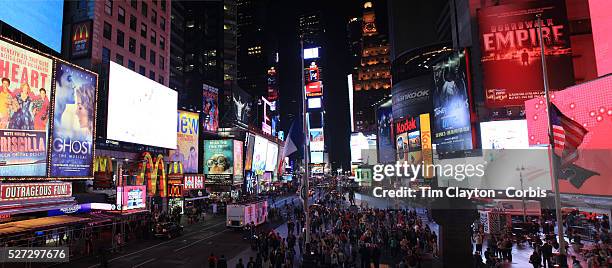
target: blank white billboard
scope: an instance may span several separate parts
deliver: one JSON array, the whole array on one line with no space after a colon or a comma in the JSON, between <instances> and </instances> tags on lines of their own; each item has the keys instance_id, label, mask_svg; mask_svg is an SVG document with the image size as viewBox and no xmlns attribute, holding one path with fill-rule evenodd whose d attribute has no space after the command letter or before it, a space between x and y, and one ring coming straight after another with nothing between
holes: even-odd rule
<instances>
[{"instance_id":1,"label":"blank white billboard","mask_svg":"<svg viewBox=\"0 0 612 268\"><path fill-rule=\"evenodd\" d=\"M274 171L276 168L278 157L278 147L275 143L268 141L267 148L266 166L265 169L267 171Z\"/></svg>"},{"instance_id":2,"label":"blank white billboard","mask_svg":"<svg viewBox=\"0 0 612 268\"><path fill-rule=\"evenodd\" d=\"M110 63L108 107L107 134L108 139L172 149L176 149L177 139L176 122L178 93L173 90L113 62Z\"/></svg>"}]
</instances>

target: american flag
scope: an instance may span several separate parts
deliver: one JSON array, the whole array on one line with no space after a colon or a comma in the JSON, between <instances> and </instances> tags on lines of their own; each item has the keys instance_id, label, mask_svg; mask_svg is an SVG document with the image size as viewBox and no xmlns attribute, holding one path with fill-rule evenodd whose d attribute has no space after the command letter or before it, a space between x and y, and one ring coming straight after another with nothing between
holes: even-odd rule
<instances>
[{"instance_id":1,"label":"american flag","mask_svg":"<svg viewBox=\"0 0 612 268\"><path fill-rule=\"evenodd\" d=\"M588 131L580 124L567 117L553 104L551 104L551 110L550 114L553 133L554 148L557 149L562 150L561 163L561 167L564 168L578 159L578 151L577 149L581 144Z\"/></svg>"}]
</instances>

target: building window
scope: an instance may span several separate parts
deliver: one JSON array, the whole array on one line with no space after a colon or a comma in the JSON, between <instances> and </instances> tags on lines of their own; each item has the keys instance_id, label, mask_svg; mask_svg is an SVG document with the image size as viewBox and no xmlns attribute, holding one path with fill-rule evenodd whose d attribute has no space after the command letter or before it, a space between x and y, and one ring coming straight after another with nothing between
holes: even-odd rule
<instances>
[{"instance_id":1,"label":"building window","mask_svg":"<svg viewBox=\"0 0 612 268\"><path fill-rule=\"evenodd\" d=\"M120 23L125 24L125 12L124 8L120 7L118 7L118 20Z\"/></svg>"},{"instance_id":2,"label":"building window","mask_svg":"<svg viewBox=\"0 0 612 268\"><path fill-rule=\"evenodd\" d=\"M162 36L160 36L160 41L159 45L162 50L165 50L165 38Z\"/></svg>"},{"instance_id":3,"label":"building window","mask_svg":"<svg viewBox=\"0 0 612 268\"><path fill-rule=\"evenodd\" d=\"M163 71L165 68L165 59L164 57L160 55L159 58L160 67Z\"/></svg>"},{"instance_id":4,"label":"building window","mask_svg":"<svg viewBox=\"0 0 612 268\"><path fill-rule=\"evenodd\" d=\"M164 84L164 77L160 75L159 78L158 82L161 84Z\"/></svg>"},{"instance_id":5,"label":"building window","mask_svg":"<svg viewBox=\"0 0 612 268\"><path fill-rule=\"evenodd\" d=\"M150 39L151 43L156 44L156 32L153 30L151 30L151 34Z\"/></svg>"},{"instance_id":6,"label":"building window","mask_svg":"<svg viewBox=\"0 0 612 268\"><path fill-rule=\"evenodd\" d=\"M128 60L128 68L133 71L135 71L135 62L131 60Z\"/></svg>"},{"instance_id":7,"label":"building window","mask_svg":"<svg viewBox=\"0 0 612 268\"><path fill-rule=\"evenodd\" d=\"M146 71L144 66L139 66L139 73L144 76L146 76Z\"/></svg>"},{"instance_id":8,"label":"building window","mask_svg":"<svg viewBox=\"0 0 612 268\"><path fill-rule=\"evenodd\" d=\"M113 4L112 0L105 0L105 5L104 10L106 14L111 15L112 15L112 10Z\"/></svg>"},{"instance_id":9,"label":"building window","mask_svg":"<svg viewBox=\"0 0 612 268\"><path fill-rule=\"evenodd\" d=\"M147 5L144 1L142 2L141 3L141 13L144 18L148 17L148 9Z\"/></svg>"},{"instance_id":10,"label":"building window","mask_svg":"<svg viewBox=\"0 0 612 268\"><path fill-rule=\"evenodd\" d=\"M123 65L124 57L120 54L117 53L116 56L115 62L121 65Z\"/></svg>"},{"instance_id":11,"label":"building window","mask_svg":"<svg viewBox=\"0 0 612 268\"><path fill-rule=\"evenodd\" d=\"M143 23L141 23L141 36L145 38L147 37L147 25Z\"/></svg>"},{"instance_id":12,"label":"building window","mask_svg":"<svg viewBox=\"0 0 612 268\"><path fill-rule=\"evenodd\" d=\"M165 18L161 17L160 18L160 29L161 27L162 31L165 31L166 22Z\"/></svg>"},{"instance_id":13,"label":"building window","mask_svg":"<svg viewBox=\"0 0 612 268\"><path fill-rule=\"evenodd\" d=\"M124 47L124 32L120 31L122 30L117 30L117 34L116 41L117 45L121 47Z\"/></svg>"},{"instance_id":14,"label":"building window","mask_svg":"<svg viewBox=\"0 0 612 268\"><path fill-rule=\"evenodd\" d=\"M103 30L103 34L104 38L111 40L112 36L112 27L109 23L105 22L104 23Z\"/></svg>"},{"instance_id":15,"label":"building window","mask_svg":"<svg viewBox=\"0 0 612 268\"><path fill-rule=\"evenodd\" d=\"M110 55L111 53L109 48L103 47L102 52L102 61L104 64L108 64L110 60Z\"/></svg>"},{"instance_id":16,"label":"building window","mask_svg":"<svg viewBox=\"0 0 612 268\"><path fill-rule=\"evenodd\" d=\"M130 16L130 29L134 31L136 31L137 23L137 18L135 16L131 15Z\"/></svg>"},{"instance_id":17,"label":"building window","mask_svg":"<svg viewBox=\"0 0 612 268\"><path fill-rule=\"evenodd\" d=\"M136 40L134 38L130 37L129 40L129 50L130 52L135 54L136 50Z\"/></svg>"},{"instance_id":18,"label":"building window","mask_svg":"<svg viewBox=\"0 0 612 268\"><path fill-rule=\"evenodd\" d=\"M137 9L137 0L130 0L130 4L132 7Z\"/></svg>"},{"instance_id":19,"label":"building window","mask_svg":"<svg viewBox=\"0 0 612 268\"><path fill-rule=\"evenodd\" d=\"M157 12L154 10L152 10L152 13L151 20L153 24L157 24Z\"/></svg>"},{"instance_id":20,"label":"building window","mask_svg":"<svg viewBox=\"0 0 612 268\"><path fill-rule=\"evenodd\" d=\"M155 72L150 70L149 73L149 77L150 79L155 81Z\"/></svg>"},{"instance_id":21,"label":"building window","mask_svg":"<svg viewBox=\"0 0 612 268\"><path fill-rule=\"evenodd\" d=\"M143 44L141 44L140 47L140 56L141 58L146 60L147 49L145 45Z\"/></svg>"},{"instance_id":22,"label":"building window","mask_svg":"<svg viewBox=\"0 0 612 268\"><path fill-rule=\"evenodd\" d=\"M157 57L155 52L154 50L150 50L150 54L149 58L150 62L154 67L156 63L155 60L156 62L156 57Z\"/></svg>"},{"instance_id":23,"label":"building window","mask_svg":"<svg viewBox=\"0 0 612 268\"><path fill-rule=\"evenodd\" d=\"M166 0L161 0L161 7L162 11L166 11Z\"/></svg>"}]
</instances>

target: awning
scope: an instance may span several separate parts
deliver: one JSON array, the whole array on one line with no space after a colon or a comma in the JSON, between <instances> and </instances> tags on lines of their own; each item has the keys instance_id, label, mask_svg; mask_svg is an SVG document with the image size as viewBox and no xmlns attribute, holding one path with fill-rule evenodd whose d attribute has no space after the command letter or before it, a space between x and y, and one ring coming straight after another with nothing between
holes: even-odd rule
<instances>
[{"instance_id":1,"label":"awning","mask_svg":"<svg viewBox=\"0 0 612 268\"><path fill-rule=\"evenodd\" d=\"M203 196L199 197L195 197L189 198L185 198L185 201L190 201L197 200L206 199L210 197L208 196Z\"/></svg>"},{"instance_id":2,"label":"awning","mask_svg":"<svg viewBox=\"0 0 612 268\"><path fill-rule=\"evenodd\" d=\"M50 229L55 227L59 227L71 224L88 222L90 220L86 218L64 215L58 216L46 217L34 219L19 221L12 222L0 224L0 236L24 232L29 231L34 231L44 229Z\"/></svg>"}]
</instances>

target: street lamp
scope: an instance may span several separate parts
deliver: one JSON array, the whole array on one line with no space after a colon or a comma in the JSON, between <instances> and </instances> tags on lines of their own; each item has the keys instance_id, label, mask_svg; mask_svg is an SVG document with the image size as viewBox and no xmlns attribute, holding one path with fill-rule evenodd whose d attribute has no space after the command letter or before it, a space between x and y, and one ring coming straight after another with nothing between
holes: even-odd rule
<instances>
[{"instance_id":1,"label":"street lamp","mask_svg":"<svg viewBox=\"0 0 612 268\"><path fill-rule=\"evenodd\" d=\"M516 168L516 169L519 173L520 183L521 188L521 192L524 192L523 179L523 177L522 172L526 170L525 169L524 166L521 166ZM526 217L526 203L525 198L523 193L521 196L522 200L523 214L523 222L527 222Z\"/></svg>"}]
</instances>

